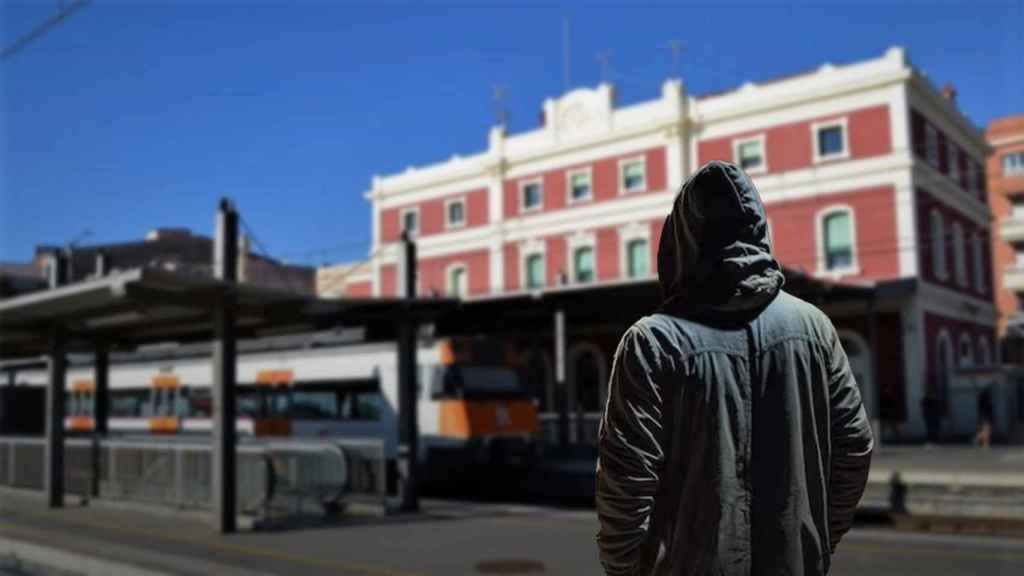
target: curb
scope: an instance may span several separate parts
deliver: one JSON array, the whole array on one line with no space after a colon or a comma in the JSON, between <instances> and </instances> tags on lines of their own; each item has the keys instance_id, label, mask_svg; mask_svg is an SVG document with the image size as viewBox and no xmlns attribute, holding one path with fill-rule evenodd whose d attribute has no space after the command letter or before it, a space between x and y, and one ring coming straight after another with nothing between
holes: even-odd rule
<instances>
[{"instance_id":1,"label":"curb","mask_svg":"<svg viewBox=\"0 0 1024 576\"><path fill-rule=\"evenodd\" d=\"M135 565L115 562L15 539L5 536L0 536L0 567L6 566L9 560L13 560L16 566L28 566L31 574L31 567L40 567L46 570L59 570L70 576L173 576L169 573L153 570Z\"/></svg>"}]
</instances>

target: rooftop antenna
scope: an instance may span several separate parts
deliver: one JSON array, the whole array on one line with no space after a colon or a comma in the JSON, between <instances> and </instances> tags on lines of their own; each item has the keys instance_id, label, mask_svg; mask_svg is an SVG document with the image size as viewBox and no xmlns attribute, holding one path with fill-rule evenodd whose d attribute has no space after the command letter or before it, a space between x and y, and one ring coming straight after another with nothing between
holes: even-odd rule
<instances>
[{"instance_id":1,"label":"rooftop antenna","mask_svg":"<svg viewBox=\"0 0 1024 576\"><path fill-rule=\"evenodd\" d=\"M495 85L493 88L493 96L495 103L497 124L503 128L507 127L507 116L508 116L504 101L506 89L503 85Z\"/></svg>"},{"instance_id":2,"label":"rooftop antenna","mask_svg":"<svg viewBox=\"0 0 1024 576\"><path fill-rule=\"evenodd\" d=\"M673 65L673 74L675 78L680 78L680 60L683 49L682 43L678 39L674 39L668 43L672 53Z\"/></svg>"},{"instance_id":3,"label":"rooftop antenna","mask_svg":"<svg viewBox=\"0 0 1024 576\"><path fill-rule=\"evenodd\" d=\"M563 18L563 56L564 60L563 65L563 92L568 92L570 84L570 21L568 17Z\"/></svg>"},{"instance_id":4,"label":"rooftop antenna","mask_svg":"<svg viewBox=\"0 0 1024 576\"><path fill-rule=\"evenodd\" d=\"M609 55L607 51L597 53L597 60L601 68L601 74L602 84L607 83L609 79Z\"/></svg>"}]
</instances>

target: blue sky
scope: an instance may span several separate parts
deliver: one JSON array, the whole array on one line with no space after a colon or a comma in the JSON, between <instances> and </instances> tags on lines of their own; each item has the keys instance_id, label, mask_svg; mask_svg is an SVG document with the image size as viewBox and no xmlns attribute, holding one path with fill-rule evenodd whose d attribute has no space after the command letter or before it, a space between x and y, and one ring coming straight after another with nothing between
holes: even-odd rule
<instances>
[{"instance_id":1,"label":"blue sky","mask_svg":"<svg viewBox=\"0 0 1024 576\"><path fill-rule=\"evenodd\" d=\"M638 3L394 3L97 0L0 65L0 260L27 260L37 243L66 243L90 229L89 243L137 239L156 226L183 226L209 234L218 197L233 197L247 222L273 257L316 264L366 257L370 238L369 206L363 196L374 173L388 173L483 149L494 117L493 85L504 85L512 132L534 128L543 99L562 92L562 19L571 19L572 86L596 85L601 79L596 53L609 53L611 77L624 104L657 97L662 81L672 73L671 39L685 44L680 69L691 93L700 94L816 67L825 61L840 63L876 57L891 45L905 45L913 62L937 83L955 82L963 111L979 126L998 116L1024 112L1024 0L953 2L738 2L658 4ZM5 47L52 13L56 0L0 0L0 40Z\"/></svg>"}]
</instances>

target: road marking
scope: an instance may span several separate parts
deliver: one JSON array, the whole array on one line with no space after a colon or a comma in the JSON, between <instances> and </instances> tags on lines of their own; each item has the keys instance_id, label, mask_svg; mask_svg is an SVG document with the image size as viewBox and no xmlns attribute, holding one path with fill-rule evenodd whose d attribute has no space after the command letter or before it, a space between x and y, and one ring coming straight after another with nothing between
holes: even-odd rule
<instances>
[{"instance_id":1,"label":"road marking","mask_svg":"<svg viewBox=\"0 0 1024 576\"><path fill-rule=\"evenodd\" d=\"M210 541L203 541L146 528L120 525L80 519L61 520L71 525L94 527L116 532L140 534L160 539L253 556L268 558L280 561L322 568L345 574L357 573L367 576L421 576L416 573L395 571L363 565L327 561L264 549L251 548L247 546ZM27 512L21 509L17 513L44 519L50 519L50 515Z\"/></svg>"}]
</instances>

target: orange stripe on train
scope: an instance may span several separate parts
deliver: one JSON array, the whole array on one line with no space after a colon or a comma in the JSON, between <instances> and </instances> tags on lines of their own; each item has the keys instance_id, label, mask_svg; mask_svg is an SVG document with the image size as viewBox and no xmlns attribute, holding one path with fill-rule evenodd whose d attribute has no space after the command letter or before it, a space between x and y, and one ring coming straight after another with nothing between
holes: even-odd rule
<instances>
[{"instance_id":1,"label":"orange stripe on train","mask_svg":"<svg viewBox=\"0 0 1024 576\"><path fill-rule=\"evenodd\" d=\"M506 434L535 433L538 428L537 412L532 402L526 400L502 401L442 400L439 403L440 419L439 430L441 435L459 438L465 438Z\"/></svg>"}]
</instances>

